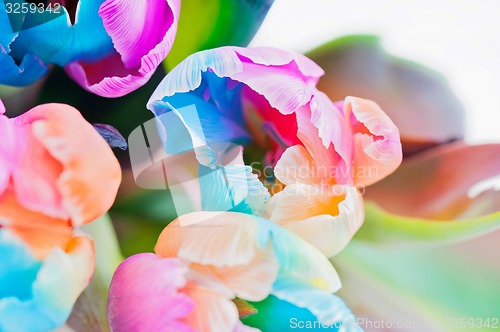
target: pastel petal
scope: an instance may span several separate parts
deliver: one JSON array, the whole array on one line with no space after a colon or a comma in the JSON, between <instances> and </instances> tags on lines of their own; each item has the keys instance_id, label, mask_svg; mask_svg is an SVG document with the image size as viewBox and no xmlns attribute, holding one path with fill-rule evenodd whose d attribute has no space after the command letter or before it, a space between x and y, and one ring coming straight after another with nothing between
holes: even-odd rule
<instances>
[{"instance_id":1,"label":"pastel petal","mask_svg":"<svg viewBox=\"0 0 500 332\"><path fill-rule=\"evenodd\" d=\"M259 214L264 208L266 202L269 198L269 193L257 176L258 175L252 173L252 168L248 166L234 164L214 169L206 168L207 167L200 168L199 178L200 184L200 190L202 194L202 209L208 211L228 211L241 212L251 214Z\"/></svg>"},{"instance_id":2,"label":"pastel petal","mask_svg":"<svg viewBox=\"0 0 500 332\"><path fill-rule=\"evenodd\" d=\"M273 223L260 218L257 220L261 227L268 229L271 233L271 237L275 254L278 260L280 267L280 274L291 277L297 278L310 285L317 287L330 293L338 291L341 287L341 283L338 275L331 263L328 260L320 251L294 234Z\"/></svg>"},{"instance_id":3,"label":"pastel petal","mask_svg":"<svg viewBox=\"0 0 500 332\"><path fill-rule=\"evenodd\" d=\"M280 224L317 248L327 257L331 257L343 250L364 222L364 210L362 197L355 187L345 186L336 186L328 188L317 186L289 185L281 192L272 197L269 206L270 219Z\"/></svg>"},{"instance_id":4,"label":"pastel petal","mask_svg":"<svg viewBox=\"0 0 500 332\"><path fill-rule=\"evenodd\" d=\"M352 182L351 169L352 152L350 152L344 157L339 154L336 150L335 143L331 142L324 144L323 140L319 135L319 131L317 127L313 122L311 109L303 108L296 112L298 127L297 136L304 145L316 164L316 169L324 169L316 177L321 179L323 183L330 183L349 184ZM351 136L348 133L347 136L337 136L335 137L345 142L346 138ZM345 131L338 128L337 133L341 133ZM349 151L349 145L345 145L346 151ZM349 128L347 127L347 132L350 133ZM335 126L341 125L338 122ZM326 120L334 123L335 121Z\"/></svg>"},{"instance_id":5,"label":"pastel petal","mask_svg":"<svg viewBox=\"0 0 500 332\"><path fill-rule=\"evenodd\" d=\"M354 183L367 186L379 181L396 170L402 162L402 151L398 128L394 124L391 120L374 101L353 97L347 97L344 102L344 112L347 119L349 119L354 135L354 156L353 165Z\"/></svg>"},{"instance_id":6,"label":"pastel petal","mask_svg":"<svg viewBox=\"0 0 500 332\"><path fill-rule=\"evenodd\" d=\"M196 304L192 313L184 320L196 331L218 332L223 331L232 331L236 330L238 323L238 312L235 304L230 300L215 292L195 287L187 287L186 293Z\"/></svg>"},{"instance_id":7,"label":"pastel petal","mask_svg":"<svg viewBox=\"0 0 500 332\"><path fill-rule=\"evenodd\" d=\"M0 195L0 227L5 227L12 231L28 245L33 255L37 259L43 259L57 247L65 248L72 235L72 232L67 221L60 219L52 218L43 214L29 210L20 205L12 192L9 190Z\"/></svg>"},{"instance_id":8,"label":"pastel petal","mask_svg":"<svg viewBox=\"0 0 500 332\"><path fill-rule=\"evenodd\" d=\"M186 284L187 265L180 260L175 258L164 259L150 253L133 255L120 264L113 277L109 293L108 308L108 314L110 325L113 331L171 331L194 332L193 328L186 324L185 320L194 310L196 301L188 295L180 291Z\"/></svg>"},{"instance_id":9,"label":"pastel petal","mask_svg":"<svg viewBox=\"0 0 500 332\"><path fill-rule=\"evenodd\" d=\"M419 218L442 220L460 219L474 201L469 195L473 186L482 181L499 175L500 165L500 144L470 145L458 142L431 149L404 161L401 167L391 176L369 188L365 195L366 200L373 201L389 212L400 215ZM483 214L479 210L477 216Z\"/></svg>"},{"instance_id":10,"label":"pastel petal","mask_svg":"<svg viewBox=\"0 0 500 332\"><path fill-rule=\"evenodd\" d=\"M233 297L243 298L251 301L260 301L266 298L270 293L273 288L273 284L278 274L279 265L272 250L272 246L268 245L263 251L257 251L253 259L249 264L229 267L204 267L196 266L197 270L206 275L207 273L212 274L221 281L234 293Z\"/></svg>"},{"instance_id":11,"label":"pastel petal","mask_svg":"<svg viewBox=\"0 0 500 332\"><path fill-rule=\"evenodd\" d=\"M242 265L247 264L252 261L258 249L257 240L258 228L253 216L232 212L220 212L204 211L202 212L194 212L183 216L170 223L159 236L158 241L155 247L155 252L162 257L179 257L190 262L206 265L212 265L220 267Z\"/></svg>"},{"instance_id":12,"label":"pastel petal","mask_svg":"<svg viewBox=\"0 0 500 332\"><path fill-rule=\"evenodd\" d=\"M27 126L31 125L33 136L62 167L62 172L55 183L62 199L62 206L74 225L79 225L92 221L107 211L113 203L121 178L121 170L117 161L108 145L90 124L86 122L78 111L70 106L59 104L45 104L37 107L15 119L15 123L20 126ZM22 193L18 195L23 205L33 206L37 209L43 210L36 198L44 196L40 193L29 198ZM16 186L25 187L27 181L31 183L32 178L23 176L20 172L16 177ZM35 187L31 190L41 190ZM93 162L99 159L99 163Z\"/></svg>"},{"instance_id":13,"label":"pastel petal","mask_svg":"<svg viewBox=\"0 0 500 332\"><path fill-rule=\"evenodd\" d=\"M335 323L322 326L317 317L311 313L308 309L297 306L289 302L280 299L271 294L268 298L260 302L250 302L258 313L244 318L242 318L242 322L247 325L258 328L262 331L285 331L289 330L304 331L339 331L338 326L335 326ZM307 321L310 325L305 327Z\"/></svg>"},{"instance_id":14,"label":"pastel petal","mask_svg":"<svg viewBox=\"0 0 500 332\"><path fill-rule=\"evenodd\" d=\"M82 59L77 59L77 62L70 63L66 68L67 73L82 86L92 92L105 97L119 97L137 89L146 83L171 49L176 33L180 7L180 0L161 0L145 2L139 2L131 0L107 0L99 7L99 14L106 30L113 42L116 52L104 59L91 63ZM128 15L133 12L133 16Z\"/></svg>"},{"instance_id":15,"label":"pastel petal","mask_svg":"<svg viewBox=\"0 0 500 332\"><path fill-rule=\"evenodd\" d=\"M73 305L82 291L88 284L93 271L93 243L87 236L75 236L68 244L65 250L58 248L54 249L36 269L31 271L31 276L27 275L27 271L23 272L23 276L30 277L32 282L30 291L23 297L9 296L0 299L0 326L3 331L17 331L21 330L34 331L44 331L51 330L63 324L69 316ZM6 242L15 246L18 253L23 250L23 244L14 238ZM5 243L5 238L1 238L0 242ZM12 267L8 267L10 272ZM5 234L3 229L1 233Z\"/></svg>"},{"instance_id":16,"label":"pastel petal","mask_svg":"<svg viewBox=\"0 0 500 332\"><path fill-rule=\"evenodd\" d=\"M339 297L303 283L293 278L282 277L278 279L274 285L273 295L282 300L284 300L297 306L308 310L318 319L316 320L326 325L331 325L340 326L339 331L362 331L356 323L356 319L344 302Z\"/></svg>"},{"instance_id":17,"label":"pastel petal","mask_svg":"<svg viewBox=\"0 0 500 332\"><path fill-rule=\"evenodd\" d=\"M14 129L11 123L7 117L2 114L6 111L5 110L4 106L0 99L0 132L2 132L2 140L0 140L0 167L3 171L0 174L0 193L3 193L6 188L7 188L14 165L13 164L14 156L11 148L15 143L16 137Z\"/></svg>"},{"instance_id":18,"label":"pastel petal","mask_svg":"<svg viewBox=\"0 0 500 332\"><path fill-rule=\"evenodd\" d=\"M311 185L319 183L321 179L317 174L315 162L310 153L301 145L295 145L285 150L285 151L274 167L274 174L277 179L285 185L300 184L309 184Z\"/></svg>"},{"instance_id":19,"label":"pastel petal","mask_svg":"<svg viewBox=\"0 0 500 332\"><path fill-rule=\"evenodd\" d=\"M157 102L152 105L152 111L157 117L158 122L164 127L165 133L164 145L167 153L172 154L177 154L189 150L194 150L198 160L202 165L212 167L216 165L221 164L223 157L228 149L233 147L226 143L235 142L243 142L248 140L248 134L237 124L217 110L212 104L207 103L202 99L196 96L189 94L177 94L169 98L167 102ZM188 144L190 140L193 144ZM181 145L177 142L183 142Z\"/></svg>"},{"instance_id":20,"label":"pastel petal","mask_svg":"<svg viewBox=\"0 0 500 332\"><path fill-rule=\"evenodd\" d=\"M218 77L228 77L246 84L255 91L265 96L273 107L285 114L290 114L298 107L307 104L310 100L319 76L323 74L322 70L311 61L299 54L272 48L257 48L249 49L234 47L221 47L221 48L199 52L188 57L168 74L153 94L148 103L150 109L153 102L173 95L180 92L187 92L195 89L200 86L202 79L202 72L207 72L210 68ZM265 80L261 75L262 71L266 71ZM287 93L287 91L294 91L297 93Z\"/></svg>"}]
</instances>

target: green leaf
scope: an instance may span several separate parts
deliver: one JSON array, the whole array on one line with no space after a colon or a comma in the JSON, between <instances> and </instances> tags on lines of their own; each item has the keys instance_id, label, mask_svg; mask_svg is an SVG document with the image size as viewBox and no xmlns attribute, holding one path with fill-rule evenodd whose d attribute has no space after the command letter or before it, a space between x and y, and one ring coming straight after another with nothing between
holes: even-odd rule
<instances>
[{"instance_id":1,"label":"green leaf","mask_svg":"<svg viewBox=\"0 0 500 332\"><path fill-rule=\"evenodd\" d=\"M365 205L365 222L361 228L355 236L355 240L376 244L380 246L400 246L398 247L437 245L447 244L465 240L485 234L500 228L500 212L494 213L486 216L462 220L453 220L449 221L433 220L403 216L389 213L373 203L367 202Z\"/></svg>"},{"instance_id":2,"label":"green leaf","mask_svg":"<svg viewBox=\"0 0 500 332\"><path fill-rule=\"evenodd\" d=\"M165 61L165 69L172 69L189 55L198 51L227 45L238 46L246 46L255 34L263 21L274 0L215 0L211 1L197 0L183 0L181 10L177 34L173 48Z\"/></svg>"},{"instance_id":3,"label":"green leaf","mask_svg":"<svg viewBox=\"0 0 500 332\"><path fill-rule=\"evenodd\" d=\"M452 246L438 250L434 249L405 250L382 248L354 241L339 255L332 259L343 281L343 288L339 293L359 318L390 321L394 324L399 321L422 324L414 327L413 331L456 331L450 325L453 318L500 318L500 289L497 284L500 279L500 268L494 247L500 232L468 243ZM489 329L482 329L476 325L471 331L480 331ZM369 330L367 325L361 324L362 328Z\"/></svg>"}]
</instances>

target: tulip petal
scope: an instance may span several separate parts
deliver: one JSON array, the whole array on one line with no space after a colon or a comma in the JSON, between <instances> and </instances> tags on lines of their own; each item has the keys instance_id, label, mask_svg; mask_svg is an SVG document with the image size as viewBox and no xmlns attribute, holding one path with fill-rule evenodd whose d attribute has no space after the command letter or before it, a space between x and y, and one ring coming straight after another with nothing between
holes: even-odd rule
<instances>
[{"instance_id":1,"label":"tulip petal","mask_svg":"<svg viewBox=\"0 0 500 332\"><path fill-rule=\"evenodd\" d=\"M0 68L0 84L14 86L25 86L35 82L37 80L46 74L47 70L47 66L38 58L34 55L28 54L23 57L21 63L17 65L12 57L5 53L2 45L0 45L0 62L2 65Z\"/></svg>"},{"instance_id":2,"label":"tulip petal","mask_svg":"<svg viewBox=\"0 0 500 332\"><path fill-rule=\"evenodd\" d=\"M341 288L341 283L338 275L333 266L319 250L290 232L275 224L264 219L258 219L259 223L271 231L274 251L280 266L280 274L284 276L296 278L307 284L312 285L329 293L333 293L337 291Z\"/></svg>"},{"instance_id":3,"label":"tulip petal","mask_svg":"<svg viewBox=\"0 0 500 332\"><path fill-rule=\"evenodd\" d=\"M88 62L96 61L113 51L113 44L102 23L101 19L98 14L98 10L103 0L80 0L77 5L75 22L73 26L65 6L61 6L61 11L65 13L44 23L45 16L38 13L27 13L24 25L30 25L29 29L22 30L12 45L12 52L15 57L20 58L26 54L35 54L46 63L53 63L63 66L77 60Z\"/></svg>"},{"instance_id":4,"label":"tulip petal","mask_svg":"<svg viewBox=\"0 0 500 332\"><path fill-rule=\"evenodd\" d=\"M10 17L5 6L5 2L0 2L0 62L3 66L0 66L0 84L16 86L24 86L32 83L44 75L48 69L38 58L31 54L27 54L18 58L21 61L16 64L13 57L9 54L11 51L11 43L18 37L18 33L14 32L16 23L21 25L24 18L24 14L12 14ZM14 23L15 18L19 20L19 22Z\"/></svg>"},{"instance_id":5,"label":"tulip petal","mask_svg":"<svg viewBox=\"0 0 500 332\"><path fill-rule=\"evenodd\" d=\"M321 177L316 173L315 161L309 152L301 145L295 145L285 150L285 151L274 167L274 176L281 182L286 185L299 184L313 185L320 183Z\"/></svg>"},{"instance_id":6,"label":"tulip petal","mask_svg":"<svg viewBox=\"0 0 500 332\"><path fill-rule=\"evenodd\" d=\"M183 150L194 149L198 161L203 165L212 167L216 165L221 164L223 156L228 148L228 144L222 144L226 142L243 142L248 140L248 134L238 125L229 118L223 115L211 104L207 103L202 99L196 96L189 94L177 94L168 99L168 102L155 102L152 106L152 110L163 127L166 133L166 137L163 142L167 153L172 154L179 153ZM192 144L185 146L190 139ZM185 128L187 133L183 130L178 128ZM180 145L179 142L185 142Z\"/></svg>"},{"instance_id":7,"label":"tulip petal","mask_svg":"<svg viewBox=\"0 0 500 332\"><path fill-rule=\"evenodd\" d=\"M306 308L316 317L318 321L326 325L335 325L340 326L339 331L362 331L356 324L356 319L344 302L339 297L303 283L293 278L279 278L274 285L273 295L280 299L288 302L302 308Z\"/></svg>"},{"instance_id":8,"label":"tulip petal","mask_svg":"<svg viewBox=\"0 0 500 332\"><path fill-rule=\"evenodd\" d=\"M68 244L65 251L57 247L47 256L38 269L32 271L31 276L23 272L24 276L32 278L32 287L26 297L3 297L0 301L0 328L4 331L16 331L20 330L33 331L44 331L51 330L63 324L70 314L73 305L82 291L88 284L93 271L93 243L87 236L76 236ZM14 237L5 237L5 230L2 229L0 243L7 243L10 247L14 246L17 255L25 249L22 242ZM15 285L19 283L10 283L9 286ZM9 266L9 271L13 268Z\"/></svg>"},{"instance_id":9,"label":"tulip petal","mask_svg":"<svg viewBox=\"0 0 500 332\"><path fill-rule=\"evenodd\" d=\"M250 264L228 267L206 267L196 266L197 270L203 272L204 276L208 274L212 275L225 284L232 292L234 296L252 301L260 301L266 298L272 291L274 281L278 275L279 265L273 253L271 246L267 246L263 251L257 251Z\"/></svg>"},{"instance_id":10,"label":"tulip petal","mask_svg":"<svg viewBox=\"0 0 500 332\"><path fill-rule=\"evenodd\" d=\"M259 214L264 208L265 203L269 198L269 193L254 173L253 175L251 166L237 165L229 165L215 169L204 168L205 172L200 169L199 177L200 185L200 190L202 194L202 208L206 211L231 211L252 214Z\"/></svg>"},{"instance_id":11,"label":"tulip petal","mask_svg":"<svg viewBox=\"0 0 500 332\"><path fill-rule=\"evenodd\" d=\"M238 312L235 304L230 300L215 292L194 287L186 290L186 293L196 304L192 313L185 319L188 324L193 327L195 331L219 332L222 331L231 331L235 330L238 324Z\"/></svg>"},{"instance_id":12,"label":"tulip petal","mask_svg":"<svg viewBox=\"0 0 500 332\"><path fill-rule=\"evenodd\" d=\"M255 48L244 48L227 46L200 52L191 55L178 65L164 78L151 97L148 103L148 108L155 101L172 96L176 93L192 91L199 87L202 81L202 73L210 70L220 77L228 77L246 84L269 100L271 105L285 114L291 113L296 105L309 102L315 84L320 76L324 73L314 62L299 54L269 47ZM291 80L298 85L293 88L302 93L298 96L292 95L286 96L281 88L277 93L272 87L276 84L275 79L268 84L262 78L254 77L255 71L260 71L266 68L270 69L265 74L275 78L281 77ZM277 105L285 107L281 110ZM246 69L250 73L245 73ZM305 97L309 94L309 98Z\"/></svg>"},{"instance_id":13,"label":"tulip petal","mask_svg":"<svg viewBox=\"0 0 500 332\"><path fill-rule=\"evenodd\" d=\"M333 182L341 184L351 184L351 179L352 147L347 142L346 137L351 137L350 131L344 119L340 119L333 127L336 127L331 139L324 140L320 137L318 128L315 123L320 124L320 122L312 122L319 119L313 119L311 109L303 108L296 113L298 126L298 130L297 135L312 157L316 165L316 169L323 169L322 173L318 171L316 177L321 179L323 183ZM343 156L336 149L340 146ZM326 122L336 122L329 119Z\"/></svg>"},{"instance_id":14,"label":"tulip petal","mask_svg":"<svg viewBox=\"0 0 500 332\"><path fill-rule=\"evenodd\" d=\"M9 119L2 114L5 112L5 107L0 99L0 131L2 134L2 140L0 140L0 167L3 171L0 174L0 193L3 193L7 187L9 183L12 171L14 166L13 163L14 158L11 147L15 144L15 132L13 127Z\"/></svg>"},{"instance_id":15,"label":"tulip petal","mask_svg":"<svg viewBox=\"0 0 500 332\"><path fill-rule=\"evenodd\" d=\"M113 277L110 288L108 304L108 314L110 325L113 331L129 331L133 330L156 331L171 331L194 332L185 321L186 317L192 313L195 307L195 301L190 296L178 290L185 286L187 282L186 278L187 266L181 260L174 258L163 259L151 253L133 255L120 264Z\"/></svg>"},{"instance_id":16,"label":"tulip petal","mask_svg":"<svg viewBox=\"0 0 500 332\"><path fill-rule=\"evenodd\" d=\"M156 253L162 257L179 257L188 261L204 265L211 265L220 267L242 265L250 263L257 252L257 240L258 229L253 216L231 212L210 212L205 211L190 213L179 218L168 225L160 235L155 249Z\"/></svg>"},{"instance_id":17,"label":"tulip petal","mask_svg":"<svg viewBox=\"0 0 500 332\"><path fill-rule=\"evenodd\" d=\"M265 300L260 302L252 302L250 303L259 313L241 319L244 324L258 328L262 331L288 331L292 329L299 331L340 331L334 324L328 324L322 327L317 317L312 314L309 310L280 299L275 296L271 295ZM306 323L311 325L306 327Z\"/></svg>"},{"instance_id":18,"label":"tulip petal","mask_svg":"<svg viewBox=\"0 0 500 332\"><path fill-rule=\"evenodd\" d=\"M319 249L327 257L331 257L343 250L364 222L364 210L362 197L355 187L345 186L338 186L326 188L318 186L289 185L281 192L273 196L270 201L268 210L271 219Z\"/></svg>"},{"instance_id":19,"label":"tulip petal","mask_svg":"<svg viewBox=\"0 0 500 332\"><path fill-rule=\"evenodd\" d=\"M86 122L78 111L70 106L59 104L45 104L37 107L15 119L16 124L20 126L31 126L34 137L62 167L62 172L56 182L57 188L63 198L61 203L74 225L80 225L92 221L106 212L113 203L121 178L121 170L117 161L108 145L90 124ZM37 197L44 197L46 192L29 197L22 192L18 198L23 205L44 211ZM16 178L16 186L23 188L32 185L32 178L23 176L23 173L17 173ZM93 162L98 159L99 163ZM41 189L30 187L35 190Z\"/></svg>"},{"instance_id":20,"label":"tulip petal","mask_svg":"<svg viewBox=\"0 0 500 332\"><path fill-rule=\"evenodd\" d=\"M354 136L354 183L367 186L379 181L396 170L401 163L402 159L402 151L398 128L394 124L391 120L374 101L353 97L347 97L344 102L343 110L347 119L349 119Z\"/></svg>"},{"instance_id":21,"label":"tulip petal","mask_svg":"<svg viewBox=\"0 0 500 332\"><path fill-rule=\"evenodd\" d=\"M444 220L461 219L461 214L465 213L474 201L469 195L472 187L481 181L489 179L499 175L500 165L500 144L490 144L471 146L458 142L432 149L404 161L401 167L391 176L369 188L365 195L366 200L373 201L389 212L404 216L427 219Z\"/></svg>"},{"instance_id":22,"label":"tulip petal","mask_svg":"<svg viewBox=\"0 0 500 332\"><path fill-rule=\"evenodd\" d=\"M34 212L25 208L18 203L13 193L9 190L0 196L0 227L5 227L12 231L28 245L33 255L37 259L42 259L45 257L57 247L65 247L70 239L72 232L67 221L50 217L40 213Z\"/></svg>"},{"instance_id":23,"label":"tulip petal","mask_svg":"<svg viewBox=\"0 0 500 332\"><path fill-rule=\"evenodd\" d=\"M83 87L92 92L105 97L119 97L137 89L146 83L171 49L176 33L180 4L180 0L161 0L144 2L131 0L106 0L99 9L99 14L107 33L111 37L116 51L104 59L93 63L81 59L66 66L66 72ZM128 14L134 12L133 16Z\"/></svg>"}]
</instances>

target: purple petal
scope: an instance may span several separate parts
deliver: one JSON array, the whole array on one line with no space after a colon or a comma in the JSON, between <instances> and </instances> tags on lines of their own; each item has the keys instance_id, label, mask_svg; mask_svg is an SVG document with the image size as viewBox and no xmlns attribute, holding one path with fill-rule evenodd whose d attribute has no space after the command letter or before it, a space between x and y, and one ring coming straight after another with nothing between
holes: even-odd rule
<instances>
[{"instance_id":1,"label":"purple petal","mask_svg":"<svg viewBox=\"0 0 500 332\"><path fill-rule=\"evenodd\" d=\"M102 18L106 30L111 37L116 51L107 58L92 64L81 62L75 62L66 66L66 70L71 77L88 90L99 95L107 97L119 97L135 90L146 83L170 51L176 34L180 7L180 0L163 0L147 1L125 0L106 0L100 8L99 14Z\"/></svg>"}]
</instances>

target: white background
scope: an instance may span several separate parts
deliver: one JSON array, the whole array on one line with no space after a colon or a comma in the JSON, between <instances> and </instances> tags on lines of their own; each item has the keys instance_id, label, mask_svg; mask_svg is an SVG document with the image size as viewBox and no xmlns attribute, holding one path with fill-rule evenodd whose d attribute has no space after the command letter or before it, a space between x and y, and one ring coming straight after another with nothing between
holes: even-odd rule
<instances>
[{"instance_id":1,"label":"white background","mask_svg":"<svg viewBox=\"0 0 500 332\"><path fill-rule=\"evenodd\" d=\"M381 36L385 49L394 55L410 59L435 69L447 77L452 88L464 105L468 113L467 124L467 140L472 143L500 142L500 0L276 0L260 30L252 42L251 46L271 46L306 52L338 37L349 34L373 34Z\"/></svg>"}]
</instances>

